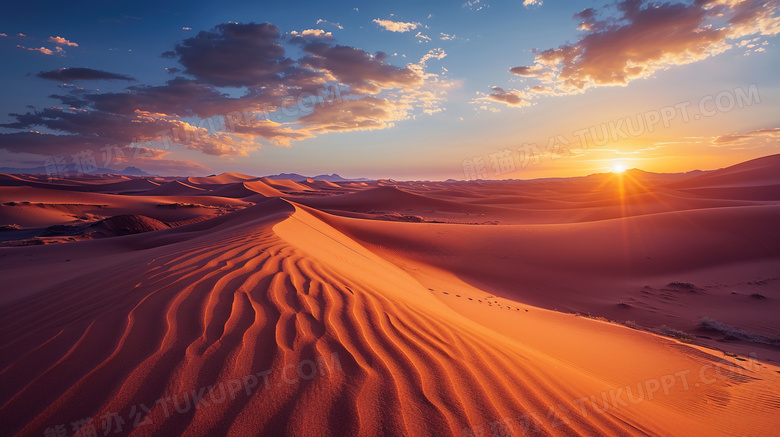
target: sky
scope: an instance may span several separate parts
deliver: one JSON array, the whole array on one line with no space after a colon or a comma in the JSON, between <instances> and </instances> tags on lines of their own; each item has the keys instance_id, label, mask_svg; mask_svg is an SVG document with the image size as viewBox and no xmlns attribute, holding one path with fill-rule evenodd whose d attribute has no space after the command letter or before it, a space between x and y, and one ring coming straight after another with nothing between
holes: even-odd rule
<instances>
[{"instance_id":1,"label":"sky","mask_svg":"<svg viewBox=\"0 0 780 437\"><path fill-rule=\"evenodd\" d=\"M344 177L391 178L399 180L523 179L578 176L630 167L659 173L718 168L780 152L780 51L780 1L714 0L656 2L640 1L471 0L466 2L329 2L187 1L7 2L0 9L0 167L63 169L88 172L95 168L123 169L131 165L156 175L204 175L231 172L258 175L292 172L307 175L338 173Z\"/></svg>"}]
</instances>

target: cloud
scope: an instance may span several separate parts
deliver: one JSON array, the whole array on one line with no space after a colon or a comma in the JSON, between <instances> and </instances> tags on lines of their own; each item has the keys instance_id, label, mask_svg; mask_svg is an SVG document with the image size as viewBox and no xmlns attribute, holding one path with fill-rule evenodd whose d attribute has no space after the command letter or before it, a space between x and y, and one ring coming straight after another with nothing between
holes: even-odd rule
<instances>
[{"instance_id":1,"label":"cloud","mask_svg":"<svg viewBox=\"0 0 780 437\"><path fill-rule=\"evenodd\" d=\"M428 36L421 33L423 32L416 32L418 33L414 36L420 40L419 42L426 41L424 42L429 42L433 40Z\"/></svg>"},{"instance_id":2,"label":"cloud","mask_svg":"<svg viewBox=\"0 0 780 437\"><path fill-rule=\"evenodd\" d=\"M432 49L427 53L420 59L419 64L424 65L431 59L435 59L440 60L447 56L446 52L440 48L435 48L437 49Z\"/></svg>"},{"instance_id":3,"label":"cloud","mask_svg":"<svg viewBox=\"0 0 780 437\"><path fill-rule=\"evenodd\" d=\"M83 138L94 138L106 143L113 143L127 145L152 139L160 136L159 132L176 130L184 140L180 144L189 149L197 150L209 155L222 156L245 156L248 152L260 146L244 138L234 138L229 135L210 131L205 127L192 125L183 121L169 118L163 114L150 115L138 110L133 114L127 115L83 109L67 109L51 107L23 114L14 113L9 114L18 121L0 125L2 127L17 129L29 129L33 127L44 127L49 130L59 131L68 135L77 135Z\"/></svg>"},{"instance_id":4,"label":"cloud","mask_svg":"<svg viewBox=\"0 0 780 437\"><path fill-rule=\"evenodd\" d=\"M68 46L78 47L78 43L72 42L62 37L58 36L54 37L55 36L51 36L45 41L57 44L61 46L63 45Z\"/></svg>"},{"instance_id":5,"label":"cloud","mask_svg":"<svg viewBox=\"0 0 780 437\"><path fill-rule=\"evenodd\" d=\"M48 97L53 98L59 100L64 105L70 108L74 108L79 109L87 106L90 102L81 98L82 97L72 93L63 95L53 94ZM36 109L33 107L27 107L30 109Z\"/></svg>"},{"instance_id":6,"label":"cloud","mask_svg":"<svg viewBox=\"0 0 780 437\"><path fill-rule=\"evenodd\" d=\"M74 135L62 135L46 134L34 131L25 131L27 132L7 133L0 134L0 148L7 150L13 153L26 153L42 155L57 155L73 153L77 150L88 148L101 148L112 142L108 139L104 139L92 136Z\"/></svg>"},{"instance_id":7,"label":"cloud","mask_svg":"<svg viewBox=\"0 0 780 437\"><path fill-rule=\"evenodd\" d=\"M153 131L163 126L150 126L150 119L140 120L135 123L127 123L126 120L132 116L96 111L91 111L78 109L74 110L55 107L51 107L40 110L24 113L10 113L12 117L16 118L16 122L0 124L0 127L19 129L27 129L41 126L48 129L86 136L92 136L114 140L128 140L143 136L152 136Z\"/></svg>"},{"instance_id":8,"label":"cloud","mask_svg":"<svg viewBox=\"0 0 780 437\"><path fill-rule=\"evenodd\" d=\"M250 123L240 123L236 124L233 131L237 134L249 139L253 137L262 137L270 140L277 145L289 147L291 142L315 137L315 136L306 130L296 130L288 126L268 120L260 120Z\"/></svg>"},{"instance_id":9,"label":"cloud","mask_svg":"<svg viewBox=\"0 0 780 437\"><path fill-rule=\"evenodd\" d=\"M141 168L148 173L166 176L193 176L207 174L211 173L211 169L199 163L189 160L165 159L158 157L152 157L140 156L126 164L131 165Z\"/></svg>"},{"instance_id":10,"label":"cloud","mask_svg":"<svg viewBox=\"0 0 780 437\"><path fill-rule=\"evenodd\" d=\"M319 41L333 41L335 40L331 32L327 32L323 30L319 29L307 29L300 32L294 31L290 32L289 41L293 43L305 43Z\"/></svg>"},{"instance_id":11,"label":"cloud","mask_svg":"<svg viewBox=\"0 0 780 437\"><path fill-rule=\"evenodd\" d=\"M423 80L419 74L407 67L399 67L382 62L386 56L383 52L378 58L361 49L347 46L313 43L304 47L305 52L310 55L298 61L301 65L309 68L328 71L337 80L350 86L351 90L358 93L376 93L385 88L408 88L420 85Z\"/></svg>"},{"instance_id":12,"label":"cloud","mask_svg":"<svg viewBox=\"0 0 780 437\"><path fill-rule=\"evenodd\" d=\"M621 86L637 79L646 78L661 70L702 60L730 49L743 38L756 35L769 36L780 33L780 4L776 1L742 0L701 0L690 3L647 3L642 0L625 0L617 4L617 14L610 15L611 8L606 7L599 11L589 8L574 15L583 33L576 42L545 50L534 50L535 57L533 65L513 67L509 71L521 76L534 78L554 90L554 94L576 94L596 86Z\"/></svg>"},{"instance_id":13,"label":"cloud","mask_svg":"<svg viewBox=\"0 0 780 437\"><path fill-rule=\"evenodd\" d=\"M488 111L496 113L501 111L500 105L516 108L528 106L532 104L530 100L531 96L529 92L512 89L507 89L497 86L493 86L490 93L477 92L477 97L470 101L471 104L478 106L474 109Z\"/></svg>"},{"instance_id":14,"label":"cloud","mask_svg":"<svg viewBox=\"0 0 780 437\"><path fill-rule=\"evenodd\" d=\"M523 6L527 8L532 7L537 7L542 6L543 2L542 0L524 0L523 2Z\"/></svg>"},{"instance_id":15,"label":"cloud","mask_svg":"<svg viewBox=\"0 0 780 437\"><path fill-rule=\"evenodd\" d=\"M522 76L527 76L531 77L538 76L543 69L543 67L534 65L535 66L519 66L510 68L510 72L517 75Z\"/></svg>"},{"instance_id":16,"label":"cloud","mask_svg":"<svg viewBox=\"0 0 780 437\"><path fill-rule=\"evenodd\" d=\"M420 83L420 78L411 70L386 63L384 57L377 57L361 49L352 47L332 44L332 34L319 29L311 29L300 32L291 32L290 42L303 44L304 56L296 60L288 57L281 43L279 29L271 24L245 24L229 23L218 25L213 31L203 32L176 45L175 51L167 52L166 56L178 57L185 73L192 75L202 83L214 86L252 87L251 95L255 97L281 93L311 91L330 81L337 80L351 87L352 92L377 92L383 88L406 87Z\"/></svg>"},{"instance_id":17,"label":"cloud","mask_svg":"<svg viewBox=\"0 0 780 437\"><path fill-rule=\"evenodd\" d=\"M40 78L48 79L63 82L70 82L84 80L117 80L134 81L135 79L129 76L89 68L77 67L70 68L62 68L45 72L39 72L36 76Z\"/></svg>"},{"instance_id":18,"label":"cloud","mask_svg":"<svg viewBox=\"0 0 780 437\"><path fill-rule=\"evenodd\" d=\"M52 49L42 46L37 48L33 47L27 47L23 45L18 45L15 47L30 51L35 51L47 55L52 55L57 54L63 56L65 55L65 51L62 46L66 46L78 47L78 44L59 36L51 36L45 40L47 42L56 44L54 48ZM18 33L15 37L24 38L29 38L28 36L22 33ZM3 36L8 36L5 34L0 34Z\"/></svg>"},{"instance_id":19,"label":"cloud","mask_svg":"<svg viewBox=\"0 0 780 437\"><path fill-rule=\"evenodd\" d=\"M0 37L7 37L7 34L5 33L0 33Z\"/></svg>"},{"instance_id":20,"label":"cloud","mask_svg":"<svg viewBox=\"0 0 780 437\"><path fill-rule=\"evenodd\" d=\"M17 45L18 48L21 48L30 51L36 51L41 53L45 55L53 55L54 51L44 47L34 48L29 48L21 45Z\"/></svg>"},{"instance_id":21,"label":"cloud","mask_svg":"<svg viewBox=\"0 0 780 437\"><path fill-rule=\"evenodd\" d=\"M269 23L226 23L182 41L163 57L177 60L182 69L168 68L169 73L180 74L161 85L133 85L120 92L100 92L63 85L64 93L50 95L63 106L10 114L13 120L0 126L7 129L47 131L28 143L31 149L47 150L59 137L67 149L87 140L128 147L139 142L168 151L171 146L186 148L215 156L245 156L267 143L284 146L329 132L389 128L396 121L438 112L450 82L426 71L426 61L447 56L442 49L431 50L417 64L395 65L388 63L388 55L382 52L370 53L359 48L336 44L329 32L314 28L282 36L277 27ZM70 68L39 73L40 77L61 81L120 78L119 74L84 68ZM288 57L284 43L295 44L296 57ZM221 87L242 88L227 94Z\"/></svg>"},{"instance_id":22,"label":"cloud","mask_svg":"<svg viewBox=\"0 0 780 437\"><path fill-rule=\"evenodd\" d=\"M344 28L340 23L336 22L331 22L327 20L322 19L318 19L316 23L317 25L322 24L324 24L332 26L337 28L341 30L345 29Z\"/></svg>"},{"instance_id":23,"label":"cloud","mask_svg":"<svg viewBox=\"0 0 780 437\"><path fill-rule=\"evenodd\" d=\"M368 96L355 100L345 100L331 105L327 105L317 109L313 113L300 118L299 122L308 127L311 131L322 133L326 132L382 129L392 126L392 121L399 120L406 117L406 111L411 108L403 102L393 102L387 99Z\"/></svg>"},{"instance_id":24,"label":"cloud","mask_svg":"<svg viewBox=\"0 0 780 437\"><path fill-rule=\"evenodd\" d=\"M394 32L408 32L417 28L422 24L415 22L396 22L391 20L379 19L377 18L372 21L377 24L386 30Z\"/></svg>"},{"instance_id":25,"label":"cloud","mask_svg":"<svg viewBox=\"0 0 780 437\"><path fill-rule=\"evenodd\" d=\"M453 34L449 34L441 32L440 35L440 40L446 41L450 41L458 39L458 37L457 36Z\"/></svg>"},{"instance_id":26,"label":"cloud","mask_svg":"<svg viewBox=\"0 0 780 437\"><path fill-rule=\"evenodd\" d=\"M596 17L597 11L593 8L587 8L573 15L573 19L581 21L577 29L583 31L581 30L589 31L593 30L597 23Z\"/></svg>"},{"instance_id":27,"label":"cloud","mask_svg":"<svg viewBox=\"0 0 780 437\"><path fill-rule=\"evenodd\" d=\"M543 85L535 85L526 89L526 91L531 93L538 94L549 94L553 93L553 89L551 87Z\"/></svg>"},{"instance_id":28,"label":"cloud","mask_svg":"<svg viewBox=\"0 0 780 437\"><path fill-rule=\"evenodd\" d=\"M738 145L743 145L750 141L763 139L768 142L774 142L780 139L780 128L766 128L743 133L745 134L729 134L717 136L711 140L711 145L718 147Z\"/></svg>"},{"instance_id":29,"label":"cloud","mask_svg":"<svg viewBox=\"0 0 780 437\"><path fill-rule=\"evenodd\" d=\"M194 161L171 159L164 158L171 152L137 145L118 145L106 139L92 136L74 135L56 135L30 131L25 132L6 134L0 134L0 148L13 153L38 155L44 157L62 157L65 164L73 162L73 155L80 154L93 157L97 166L118 169L131 165L139 167L153 174L170 175L192 175L210 173L208 168ZM37 165L46 165L40 161L29 161L28 164Z\"/></svg>"},{"instance_id":30,"label":"cloud","mask_svg":"<svg viewBox=\"0 0 780 437\"><path fill-rule=\"evenodd\" d=\"M218 86L232 87L251 86L271 82L278 82L288 68L292 66L292 61L285 57L285 50L279 43L280 34L278 27L269 23L255 24L226 23L217 25L212 31L201 31L194 37L186 39L176 45L173 51L163 53L164 57L174 58L178 56L180 62L185 68L185 72L207 83Z\"/></svg>"},{"instance_id":31,"label":"cloud","mask_svg":"<svg viewBox=\"0 0 780 437\"><path fill-rule=\"evenodd\" d=\"M492 88L493 92L484 97L488 99L497 102L503 103L509 106L513 106L517 107L528 106L529 104L523 93L516 90L506 90L497 86Z\"/></svg>"},{"instance_id":32,"label":"cloud","mask_svg":"<svg viewBox=\"0 0 780 437\"><path fill-rule=\"evenodd\" d=\"M463 4L463 7L471 10L478 11L488 7L489 5L481 0L468 0L467 2Z\"/></svg>"},{"instance_id":33,"label":"cloud","mask_svg":"<svg viewBox=\"0 0 780 437\"><path fill-rule=\"evenodd\" d=\"M90 101L95 110L127 115L133 114L136 109L140 109L154 113L163 113L178 117L195 116L208 117L220 112L225 114L227 107L219 105L226 97L211 86L182 78L175 78L160 86L137 86L129 87L125 92L92 94L82 96L86 100Z\"/></svg>"}]
</instances>

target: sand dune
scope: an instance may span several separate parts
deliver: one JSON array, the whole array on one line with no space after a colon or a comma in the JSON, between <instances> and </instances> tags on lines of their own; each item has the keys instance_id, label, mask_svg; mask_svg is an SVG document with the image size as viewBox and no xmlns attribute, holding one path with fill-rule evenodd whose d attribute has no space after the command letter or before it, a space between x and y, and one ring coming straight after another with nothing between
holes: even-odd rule
<instances>
[{"instance_id":1,"label":"sand dune","mask_svg":"<svg viewBox=\"0 0 780 437\"><path fill-rule=\"evenodd\" d=\"M145 191L157 188L161 184L147 178L142 178L138 179L133 179L97 185L90 188L90 191L112 192L116 193L127 192Z\"/></svg>"},{"instance_id":2,"label":"sand dune","mask_svg":"<svg viewBox=\"0 0 780 437\"><path fill-rule=\"evenodd\" d=\"M669 185L676 188L695 188L764 186L769 185L777 186L780 185L780 174L776 171L780 165L780 155L774 155L756 159L725 168L706 173L674 184Z\"/></svg>"},{"instance_id":3,"label":"sand dune","mask_svg":"<svg viewBox=\"0 0 780 437\"><path fill-rule=\"evenodd\" d=\"M111 194L78 191L35 188L27 186L18 187L0 187L0 226L19 226L23 228L18 238L27 238L44 235L46 227L58 225L72 225L93 223L112 216L140 214L158 220L168 222L177 222L204 217L211 217L243 207L251 203L234 198L200 195L196 196L178 195L161 195L155 196L139 195L135 193ZM0 235L0 241L15 238L7 233ZM183 194L178 190L169 190L175 194ZM33 228L33 233L24 231ZM209 193L202 190L195 193Z\"/></svg>"},{"instance_id":4,"label":"sand dune","mask_svg":"<svg viewBox=\"0 0 780 437\"><path fill-rule=\"evenodd\" d=\"M754 265L747 277L756 280L776 280L780 250L774 242L780 241L780 231L769 228L780 219L780 206L700 210L577 224L521 226L482 226L396 223L384 222L380 224L332 216L321 216L329 223L391 259L402 253L404 258L398 262L423 270L429 266L456 273L460 279L490 293L510 299L550 309L603 315L612 319L637 321L651 327L665 324L691 332L696 327L697 317L688 313L694 306L700 316L712 316L775 337L780 328L776 318L777 305L762 306L732 293L737 288L733 273L724 274L711 271L702 276L702 269L721 270L729 266ZM694 282L705 289L698 293L662 292L669 282ZM767 355L780 362L780 354L773 347L763 348ZM749 321L742 318L745 313L752 314ZM703 276L711 278L704 283L699 280ZM620 303L636 307L627 310ZM776 291L777 284L768 288ZM688 305L679 305L687 299ZM649 284L653 290L644 289Z\"/></svg>"},{"instance_id":5,"label":"sand dune","mask_svg":"<svg viewBox=\"0 0 780 437\"><path fill-rule=\"evenodd\" d=\"M236 173L227 172L219 175L215 175L206 177L191 177L186 179L187 183L198 185L203 185L226 184L248 181L258 179L258 178L252 176Z\"/></svg>"},{"instance_id":6,"label":"sand dune","mask_svg":"<svg viewBox=\"0 0 780 437\"><path fill-rule=\"evenodd\" d=\"M2 173L0 173L0 186L21 186L25 185L25 180L22 176Z\"/></svg>"},{"instance_id":7,"label":"sand dune","mask_svg":"<svg viewBox=\"0 0 780 437\"><path fill-rule=\"evenodd\" d=\"M16 175L0 174L0 187L12 187L25 186L49 189L67 190L84 185L81 181L68 179L69 180L64 180L60 179L52 182L48 181L45 177L41 178L31 175Z\"/></svg>"},{"instance_id":8,"label":"sand dune","mask_svg":"<svg viewBox=\"0 0 780 437\"><path fill-rule=\"evenodd\" d=\"M614 175L551 181L414 182L344 183L354 194L311 184L308 196L288 196L262 181L230 174L184 181L161 181L161 186L133 195L93 193L79 183L52 189L20 185L0 188L3 203L22 199L61 205L101 204L106 211L135 210L94 223L115 237L40 246L0 248L0 270L5 285L0 295L0 425L4 435L40 435L62 426L118 435L299 435L303 436L384 435L774 435L780 425L780 323L775 315L780 311L780 203L770 199L731 199L729 189L761 189L751 172L728 173L729 185L692 193L693 184L676 189L669 184L701 175L624 176L622 186ZM176 228L147 211L199 219ZM413 214L447 223L401 223L395 218ZM719 331L697 325L703 315L730 326ZM13 212L20 218L30 214L29 205Z\"/></svg>"},{"instance_id":9,"label":"sand dune","mask_svg":"<svg viewBox=\"0 0 780 437\"><path fill-rule=\"evenodd\" d=\"M240 198L247 198L245 197L260 195L264 197L279 197L284 195L281 192L274 188L269 186L261 181L252 181L250 182L238 182L224 185L209 192L209 195L221 197Z\"/></svg>"},{"instance_id":10,"label":"sand dune","mask_svg":"<svg viewBox=\"0 0 780 437\"><path fill-rule=\"evenodd\" d=\"M136 215L122 215L104 219L90 226L90 231L100 233L104 236L111 236L135 234L139 233L148 232L170 228L168 224L148 217Z\"/></svg>"},{"instance_id":11,"label":"sand dune","mask_svg":"<svg viewBox=\"0 0 780 437\"><path fill-rule=\"evenodd\" d=\"M207 190L176 180L175 180L166 184L158 186L143 192L141 194L149 196L184 196L200 194Z\"/></svg>"},{"instance_id":12,"label":"sand dune","mask_svg":"<svg viewBox=\"0 0 780 437\"><path fill-rule=\"evenodd\" d=\"M317 190L326 190L331 189L340 190L344 190L345 188L333 182L324 180L320 181L315 180L310 178L306 178L305 185L312 189Z\"/></svg>"},{"instance_id":13,"label":"sand dune","mask_svg":"<svg viewBox=\"0 0 780 437\"><path fill-rule=\"evenodd\" d=\"M290 180L278 179L270 179L265 177L260 179L260 181L273 188L279 190L295 192L298 191L310 191L313 189L308 186L301 183Z\"/></svg>"},{"instance_id":14,"label":"sand dune","mask_svg":"<svg viewBox=\"0 0 780 437\"><path fill-rule=\"evenodd\" d=\"M326 209L339 209L357 211L369 211L373 210L388 211L432 211L465 213L470 212L480 212L499 209L495 207L487 206L475 207L467 204L428 197L391 186L381 186L353 193L319 198L313 198L297 199L297 201L314 207Z\"/></svg>"}]
</instances>

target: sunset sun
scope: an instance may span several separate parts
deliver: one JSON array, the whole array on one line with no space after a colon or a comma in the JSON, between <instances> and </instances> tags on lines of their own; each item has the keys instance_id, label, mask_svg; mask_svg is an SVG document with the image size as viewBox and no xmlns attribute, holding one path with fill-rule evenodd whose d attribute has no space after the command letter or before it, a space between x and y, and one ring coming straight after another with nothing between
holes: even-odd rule
<instances>
[{"instance_id":1,"label":"sunset sun","mask_svg":"<svg viewBox=\"0 0 780 437\"><path fill-rule=\"evenodd\" d=\"M620 162L616 163L614 163L611 168L611 172L614 173L622 173L626 171L626 167L624 163Z\"/></svg>"}]
</instances>

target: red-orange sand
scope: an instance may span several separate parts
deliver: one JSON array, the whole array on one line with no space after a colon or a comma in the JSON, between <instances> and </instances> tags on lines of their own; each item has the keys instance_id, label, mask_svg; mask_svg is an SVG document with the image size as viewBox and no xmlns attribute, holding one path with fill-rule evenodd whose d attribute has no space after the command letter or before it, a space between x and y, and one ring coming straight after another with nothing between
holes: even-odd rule
<instances>
[{"instance_id":1,"label":"red-orange sand","mask_svg":"<svg viewBox=\"0 0 780 437\"><path fill-rule=\"evenodd\" d=\"M524 181L334 183L277 181L236 174L196 178L132 178L109 175L49 181L43 176L0 175L0 345L0 436L98 435L431 436L596 435L780 436L780 154L711 172L660 176L635 170L583 178Z\"/></svg>"}]
</instances>

